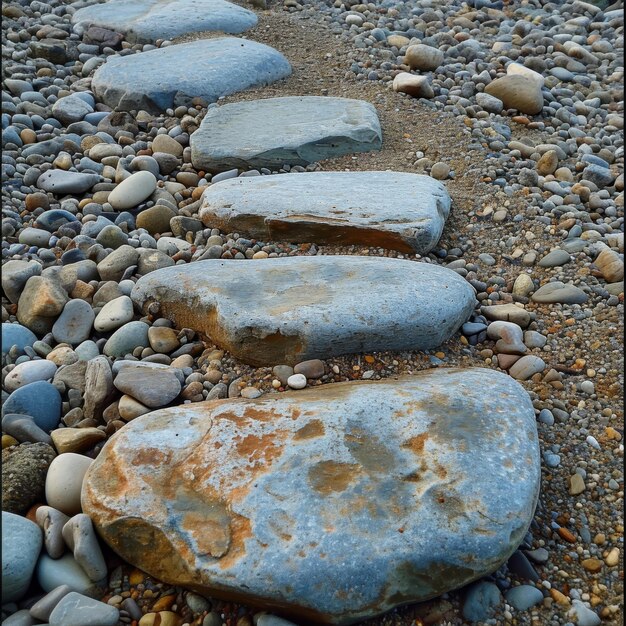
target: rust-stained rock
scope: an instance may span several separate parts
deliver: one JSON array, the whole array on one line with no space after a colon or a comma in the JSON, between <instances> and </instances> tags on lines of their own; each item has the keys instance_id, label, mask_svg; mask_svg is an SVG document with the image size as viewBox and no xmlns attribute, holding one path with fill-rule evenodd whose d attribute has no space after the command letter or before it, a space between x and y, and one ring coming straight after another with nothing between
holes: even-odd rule
<instances>
[{"instance_id":1,"label":"rust-stained rock","mask_svg":"<svg viewBox=\"0 0 626 626\"><path fill-rule=\"evenodd\" d=\"M145 311L154 302L160 306L160 315L173 320L179 328L188 327L202 332L242 361L255 365L295 364L305 360L366 351L425 349L437 347L451 336L471 314L475 300L474 288L455 272L435 265L395 259L351 256L315 256L242 261L208 260L161 269L140 278L130 296Z\"/></svg>"},{"instance_id":2,"label":"rust-stained rock","mask_svg":"<svg viewBox=\"0 0 626 626\"><path fill-rule=\"evenodd\" d=\"M217 597L242 601L290 616L343 625L378 614L399 605L431 598L493 572L512 554L524 536L532 518L539 488L540 464L534 409L524 389L508 376L486 369L437 369L394 380L334 384L252 400L233 399L163 409L131 421L108 442L87 473L82 494L83 511L92 518L101 536L126 560L159 579Z\"/></svg>"},{"instance_id":3,"label":"rust-stained rock","mask_svg":"<svg viewBox=\"0 0 626 626\"><path fill-rule=\"evenodd\" d=\"M445 186L431 177L412 173L371 171L367 172L313 172L296 174L233 178L211 185L204 193L200 216L206 226L229 232L236 232L264 241L314 242L318 244L357 245L380 247L411 253L425 254L437 244L450 210L451 201Z\"/></svg>"}]
</instances>

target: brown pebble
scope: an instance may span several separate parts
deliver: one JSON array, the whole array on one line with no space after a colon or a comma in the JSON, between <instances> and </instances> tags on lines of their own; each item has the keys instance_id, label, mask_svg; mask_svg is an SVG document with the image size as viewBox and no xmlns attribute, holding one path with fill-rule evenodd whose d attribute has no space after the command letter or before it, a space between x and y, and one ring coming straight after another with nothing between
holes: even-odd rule
<instances>
[{"instance_id":1,"label":"brown pebble","mask_svg":"<svg viewBox=\"0 0 626 626\"><path fill-rule=\"evenodd\" d=\"M558 532L559 536L566 541L571 543L575 543L576 541L576 536L570 531L566 528L564 527L560 527L557 532Z\"/></svg>"}]
</instances>

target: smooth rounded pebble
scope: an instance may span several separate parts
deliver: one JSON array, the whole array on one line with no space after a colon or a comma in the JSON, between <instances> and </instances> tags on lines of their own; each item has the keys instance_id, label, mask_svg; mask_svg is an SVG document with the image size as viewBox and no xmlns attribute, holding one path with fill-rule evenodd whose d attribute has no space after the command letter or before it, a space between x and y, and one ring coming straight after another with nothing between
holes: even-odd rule
<instances>
[{"instance_id":1,"label":"smooth rounded pebble","mask_svg":"<svg viewBox=\"0 0 626 626\"><path fill-rule=\"evenodd\" d=\"M45 491L47 503L53 507L68 515L74 515L81 512L81 490L84 477L93 460L85 456L74 453L65 453L57 456L50 465L46 479Z\"/></svg>"}]
</instances>

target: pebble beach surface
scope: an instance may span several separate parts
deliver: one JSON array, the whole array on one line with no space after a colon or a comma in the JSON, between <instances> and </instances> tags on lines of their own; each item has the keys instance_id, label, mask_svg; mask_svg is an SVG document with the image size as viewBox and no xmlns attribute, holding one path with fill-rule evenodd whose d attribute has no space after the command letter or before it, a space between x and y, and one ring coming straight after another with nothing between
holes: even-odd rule
<instances>
[{"instance_id":1,"label":"pebble beach surface","mask_svg":"<svg viewBox=\"0 0 626 626\"><path fill-rule=\"evenodd\" d=\"M223 0L136 3L11 0L3 3L2 162L2 619L7 625L102 626L285 626L313 621L383 626L487 624L607 625L623 623L623 86L623 6L606 2L464 1L257 0L233 5Z\"/></svg>"}]
</instances>

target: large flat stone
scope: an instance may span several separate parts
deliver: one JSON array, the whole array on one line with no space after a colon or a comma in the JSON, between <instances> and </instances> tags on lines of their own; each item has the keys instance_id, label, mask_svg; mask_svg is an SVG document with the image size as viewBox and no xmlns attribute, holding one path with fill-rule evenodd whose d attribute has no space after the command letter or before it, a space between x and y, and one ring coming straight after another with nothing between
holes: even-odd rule
<instances>
[{"instance_id":1,"label":"large flat stone","mask_svg":"<svg viewBox=\"0 0 626 626\"><path fill-rule=\"evenodd\" d=\"M316 256L283 258L249 261L208 260L161 269L139 278L130 297L145 310L153 301L160 304L160 315L167 317L181 327L189 327L202 332L237 358L254 365L294 364L305 360L366 351L424 349L435 348L450 337L467 319L473 310L475 297L473 288L455 272L434 265L394 259L347 256Z\"/></svg>"},{"instance_id":2,"label":"large flat stone","mask_svg":"<svg viewBox=\"0 0 626 626\"><path fill-rule=\"evenodd\" d=\"M314 172L308 173L234 178L211 185L204 193L200 216L205 225L243 234L263 241L284 240L295 242L313 242L321 244L360 245L395 249L403 252L425 254L437 244L450 210L450 198L443 184L428 176L395 172Z\"/></svg>"},{"instance_id":3,"label":"large flat stone","mask_svg":"<svg viewBox=\"0 0 626 626\"><path fill-rule=\"evenodd\" d=\"M382 133L377 113L373 105L364 101L342 98L305 96L275 98L234 103L208 110L199 128L191 137L192 162L196 168L212 172L218 172L234 168L279 168L284 164L303 165L351 153L378 150L382 147Z\"/></svg>"},{"instance_id":4,"label":"large flat stone","mask_svg":"<svg viewBox=\"0 0 626 626\"><path fill-rule=\"evenodd\" d=\"M134 0L130 3L126 0L113 0L79 9L72 17L72 23L77 32L82 33L92 26L102 27L125 34L127 40L131 42L147 43L160 39L171 39L185 34L206 31L219 31L230 34L239 34L256 25L258 20L253 12L225 0Z\"/></svg>"},{"instance_id":5,"label":"large flat stone","mask_svg":"<svg viewBox=\"0 0 626 626\"><path fill-rule=\"evenodd\" d=\"M160 410L132 421L106 445L87 473L82 496L83 510L92 518L102 537L127 561L163 581L187 586L216 597L235 599L319 622L345 624L378 614L398 605L428 599L486 575L506 561L523 538L532 518L539 490L540 461L533 405L524 389L507 375L484 369L438 369L395 380L335 384L248 401L228 400Z\"/></svg>"},{"instance_id":6,"label":"large flat stone","mask_svg":"<svg viewBox=\"0 0 626 626\"><path fill-rule=\"evenodd\" d=\"M222 97L256 86L266 85L290 75L291 68L287 60L273 48L256 42L232 37L201 40L157 49L135 55L110 57L95 73L92 82L92 89L100 101L118 110L145 110L153 112L161 112L170 107L181 105L189 106L193 97L201 97L210 103Z\"/></svg>"}]
</instances>

